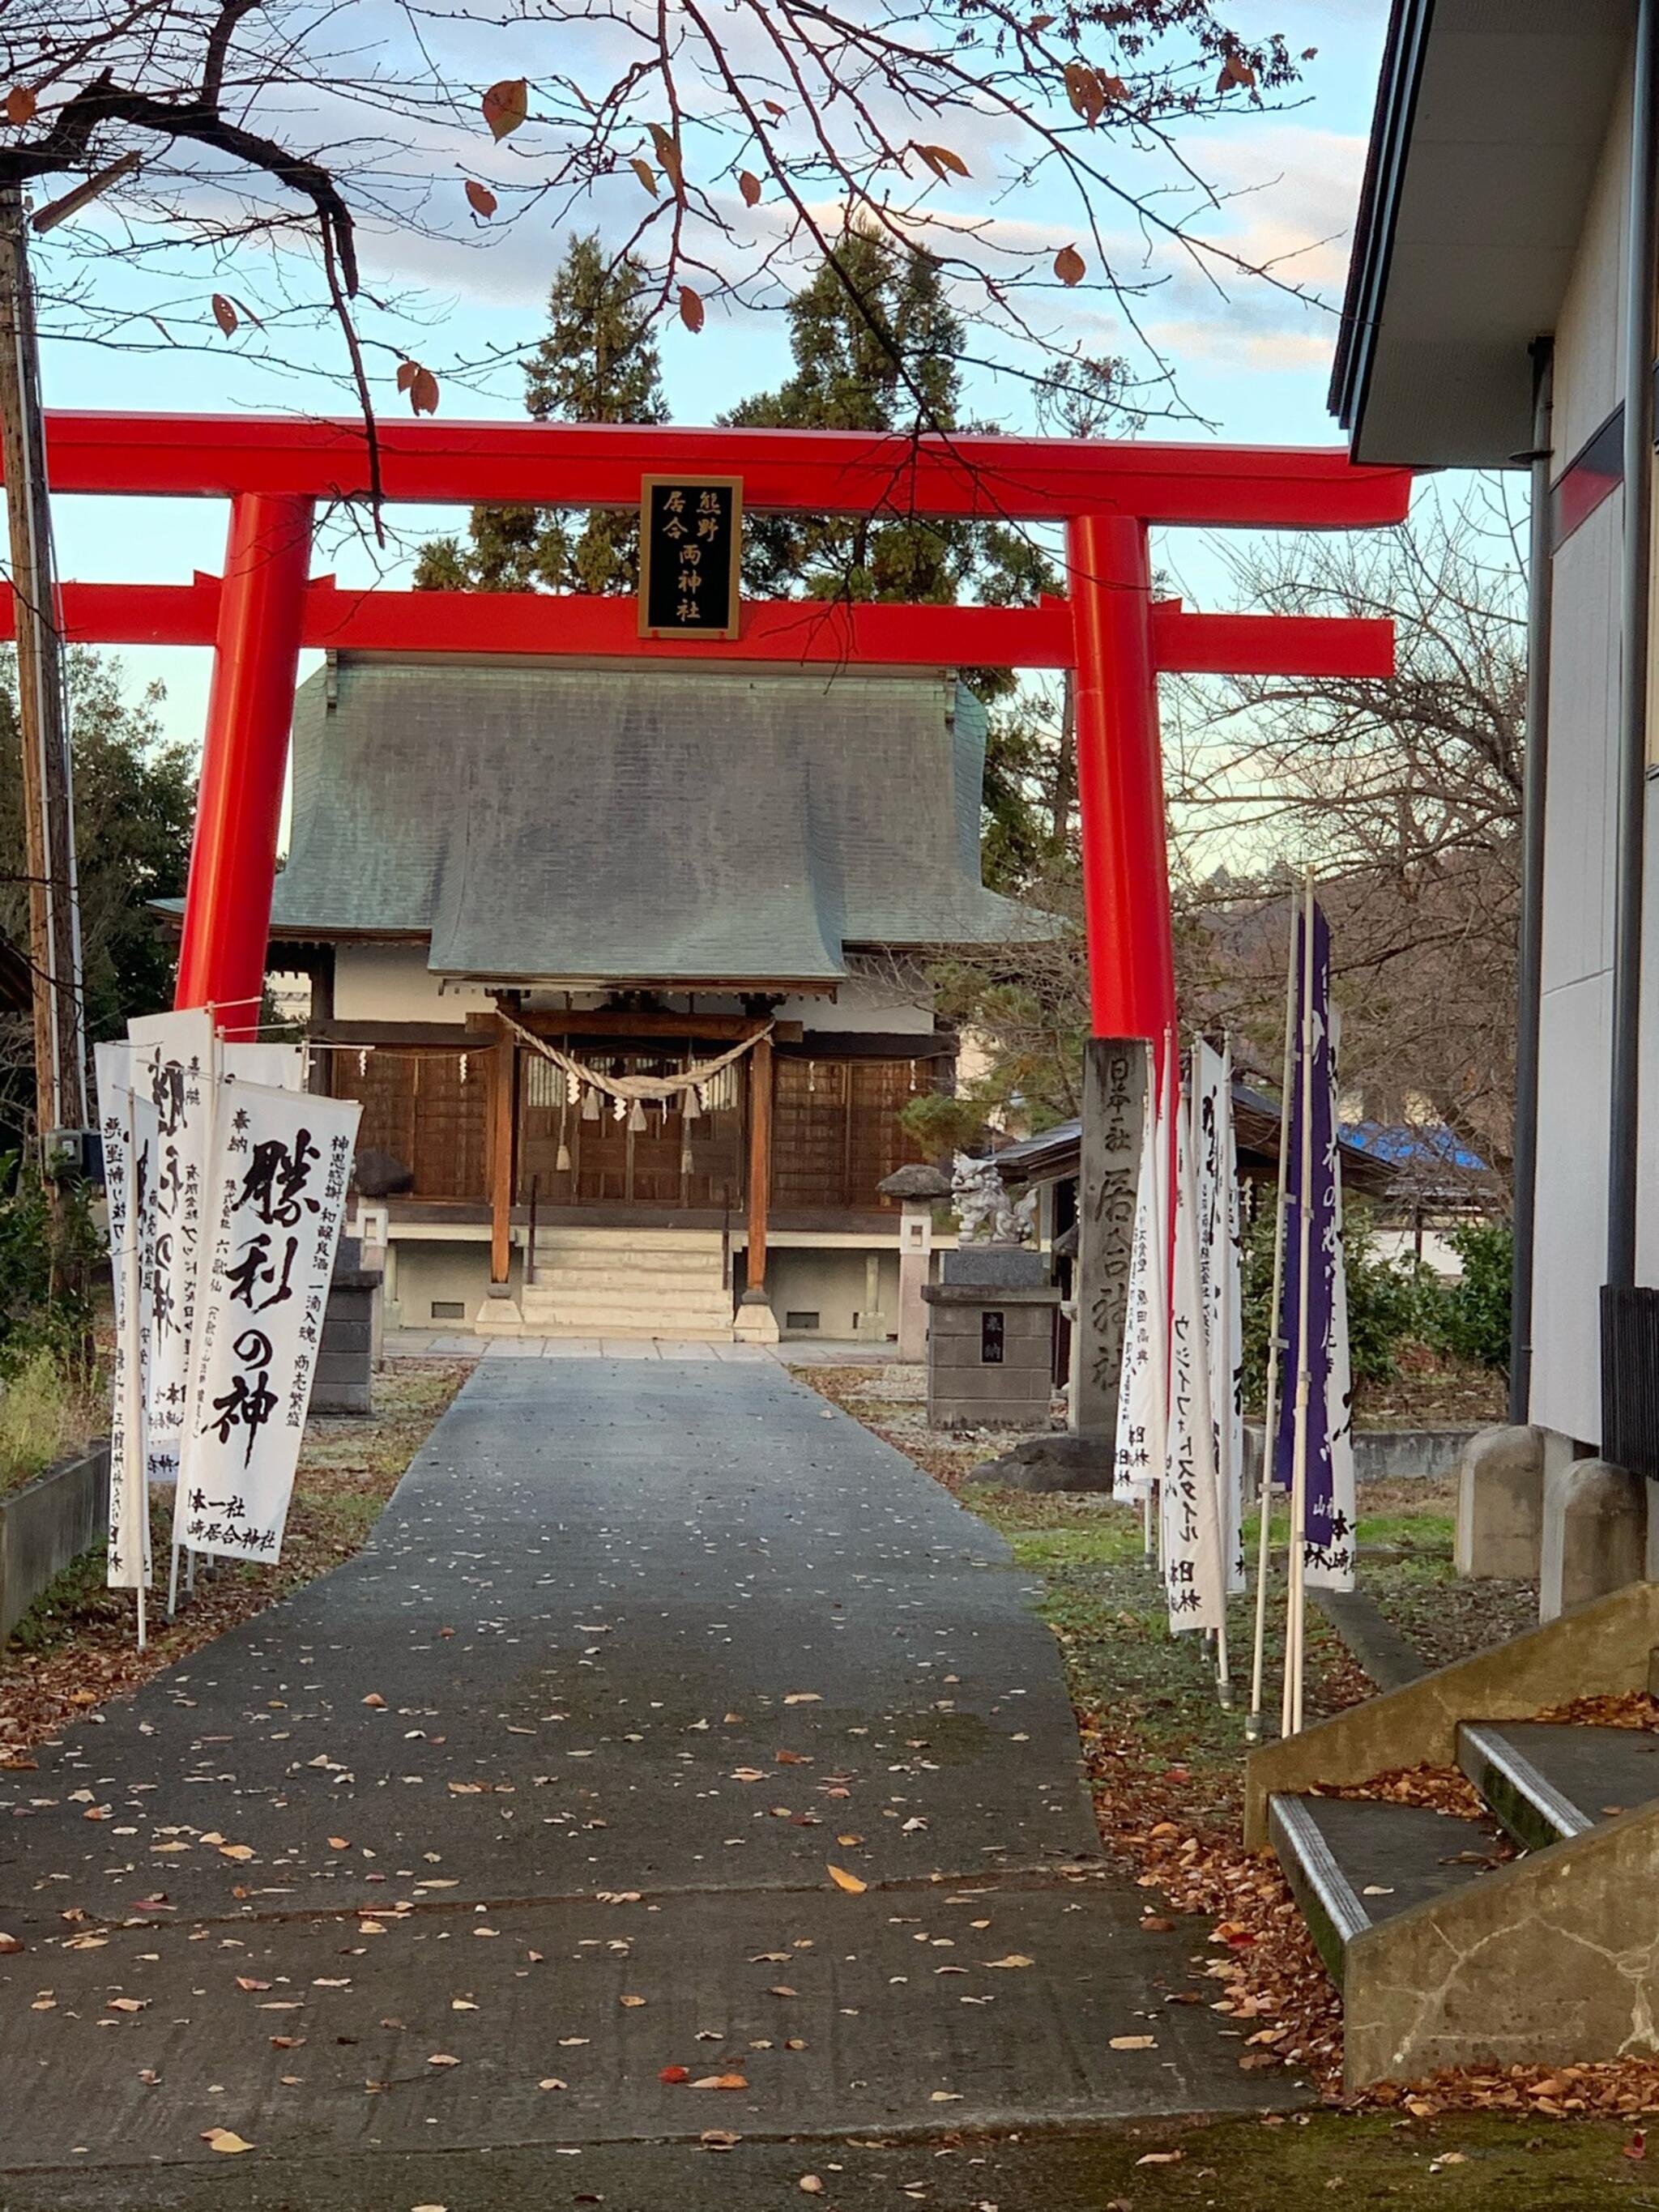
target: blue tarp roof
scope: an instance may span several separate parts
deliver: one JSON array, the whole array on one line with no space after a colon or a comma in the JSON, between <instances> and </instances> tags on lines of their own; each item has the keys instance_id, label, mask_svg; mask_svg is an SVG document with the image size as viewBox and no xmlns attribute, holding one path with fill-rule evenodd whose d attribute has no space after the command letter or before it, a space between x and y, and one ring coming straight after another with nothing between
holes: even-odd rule
<instances>
[{"instance_id":1,"label":"blue tarp roof","mask_svg":"<svg viewBox=\"0 0 1659 2212\"><path fill-rule=\"evenodd\" d=\"M1457 1139L1455 1133L1443 1125L1424 1127L1368 1121L1342 1126L1341 1139L1375 1158L1398 1167L1432 1164L1476 1173L1486 1172L1489 1164Z\"/></svg>"}]
</instances>

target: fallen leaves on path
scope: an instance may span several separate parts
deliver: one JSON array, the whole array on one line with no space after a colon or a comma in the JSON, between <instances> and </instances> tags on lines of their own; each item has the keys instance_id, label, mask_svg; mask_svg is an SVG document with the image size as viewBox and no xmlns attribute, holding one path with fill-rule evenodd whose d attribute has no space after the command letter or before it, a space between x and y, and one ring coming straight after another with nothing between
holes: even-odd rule
<instances>
[{"instance_id":1,"label":"fallen leaves on path","mask_svg":"<svg viewBox=\"0 0 1659 2212\"><path fill-rule=\"evenodd\" d=\"M368 1529L362 1505L383 1502L472 1368L471 1361L400 1360L375 1382L379 1407L373 1416L316 1417L308 1424L281 1560L275 1567L227 1565L198 1579L195 1593L173 1621L152 1612L145 1650L135 1649L131 1593L91 1583L49 1620L40 1643L27 1649L15 1640L0 1657L0 1771L32 1771L37 1765L26 1748L54 1735L67 1721L133 1690L325 1572L360 1549ZM165 1553L171 1533L171 1500L152 1517L159 1552ZM352 1466L338 1466L342 1437L350 1438Z\"/></svg>"},{"instance_id":2,"label":"fallen leaves on path","mask_svg":"<svg viewBox=\"0 0 1659 2212\"><path fill-rule=\"evenodd\" d=\"M235 2154L252 2151L256 2147L230 2129L214 2127L201 2131L201 2139L216 2152L227 2154Z\"/></svg>"},{"instance_id":3,"label":"fallen leaves on path","mask_svg":"<svg viewBox=\"0 0 1659 2212\"><path fill-rule=\"evenodd\" d=\"M859 1877L830 1863L826 1868L830 1878L838 1888L850 1894L861 1894L867 1891L868 1884Z\"/></svg>"}]
</instances>

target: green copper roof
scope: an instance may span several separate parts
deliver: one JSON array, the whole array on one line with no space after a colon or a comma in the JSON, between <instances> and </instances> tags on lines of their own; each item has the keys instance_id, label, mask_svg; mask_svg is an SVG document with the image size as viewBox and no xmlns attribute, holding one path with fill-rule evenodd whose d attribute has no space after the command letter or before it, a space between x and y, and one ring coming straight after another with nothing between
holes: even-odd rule
<instances>
[{"instance_id":1,"label":"green copper roof","mask_svg":"<svg viewBox=\"0 0 1659 2212\"><path fill-rule=\"evenodd\" d=\"M434 972L483 979L831 981L846 974L846 948L992 942L1048 933L1048 921L982 887L977 856L986 720L981 704L951 677L453 661L418 663L349 657L307 682L296 700L290 854L276 885L272 930L284 936L429 933Z\"/></svg>"}]
</instances>

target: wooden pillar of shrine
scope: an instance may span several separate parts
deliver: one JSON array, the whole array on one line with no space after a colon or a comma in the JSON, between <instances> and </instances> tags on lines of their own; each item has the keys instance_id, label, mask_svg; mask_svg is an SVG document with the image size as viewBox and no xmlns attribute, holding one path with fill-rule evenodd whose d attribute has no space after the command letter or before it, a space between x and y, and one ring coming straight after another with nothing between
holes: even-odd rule
<instances>
[{"instance_id":1,"label":"wooden pillar of shrine","mask_svg":"<svg viewBox=\"0 0 1659 2212\"><path fill-rule=\"evenodd\" d=\"M734 1323L737 1335L746 1340L777 1341L780 1332L766 1285L768 1227L771 1181L774 1089L774 1048L770 1036L759 1038L749 1054L749 1116L750 1135L746 1285Z\"/></svg>"},{"instance_id":2,"label":"wooden pillar of shrine","mask_svg":"<svg viewBox=\"0 0 1659 2212\"><path fill-rule=\"evenodd\" d=\"M491 1206L490 1297L496 1299L510 1297L511 1229L516 1132L517 1041L512 1030L498 1019L495 1041L489 1054L489 1074L488 1164Z\"/></svg>"}]
</instances>

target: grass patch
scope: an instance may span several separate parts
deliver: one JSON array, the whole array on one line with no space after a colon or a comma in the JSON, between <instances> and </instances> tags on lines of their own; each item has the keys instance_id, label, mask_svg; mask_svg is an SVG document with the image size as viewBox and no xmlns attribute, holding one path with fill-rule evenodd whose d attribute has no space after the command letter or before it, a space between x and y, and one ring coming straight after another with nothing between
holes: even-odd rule
<instances>
[{"instance_id":1,"label":"grass patch","mask_svg":"<svg viewBox=\"0 0 1659 2212\"><path fill-rule=\"evenodd\" d=\"M1025 2191L1015 2202L1068 2212L1163 2212L1163 2208L1234 2207L1234 2212L1308 2212L1335 2203L1434 2205L1455 2212L1587 2212L1603 2207L1652 2208L1659 2197L1647 2160L1627 2154L1638 2143L1630 2121L1583 2118L1530 2129L1525 2118L1462 2112L1425 2121L1374 2112L1316 2112L1182 2125L1153 2123L1024 2142L1018 2150L989 2143L993 2176L1007 2206L1015 2185ZM950 2207L974 2201L962 2184ZM1149 2154L1171 2162L1142 2166Z\"/></svg>"},{"instance_id":2,"label":"grass patch","mask_svg":"<svg viewBox=\"0 0 1659 2212\"><path fill-rule=\"evenodd\" d=\"M0 1386L0 1498L15 1492L107 1428L102 1400L63 1356L44 1347L27 1355Z\"/></svg>"}]
</instances>

